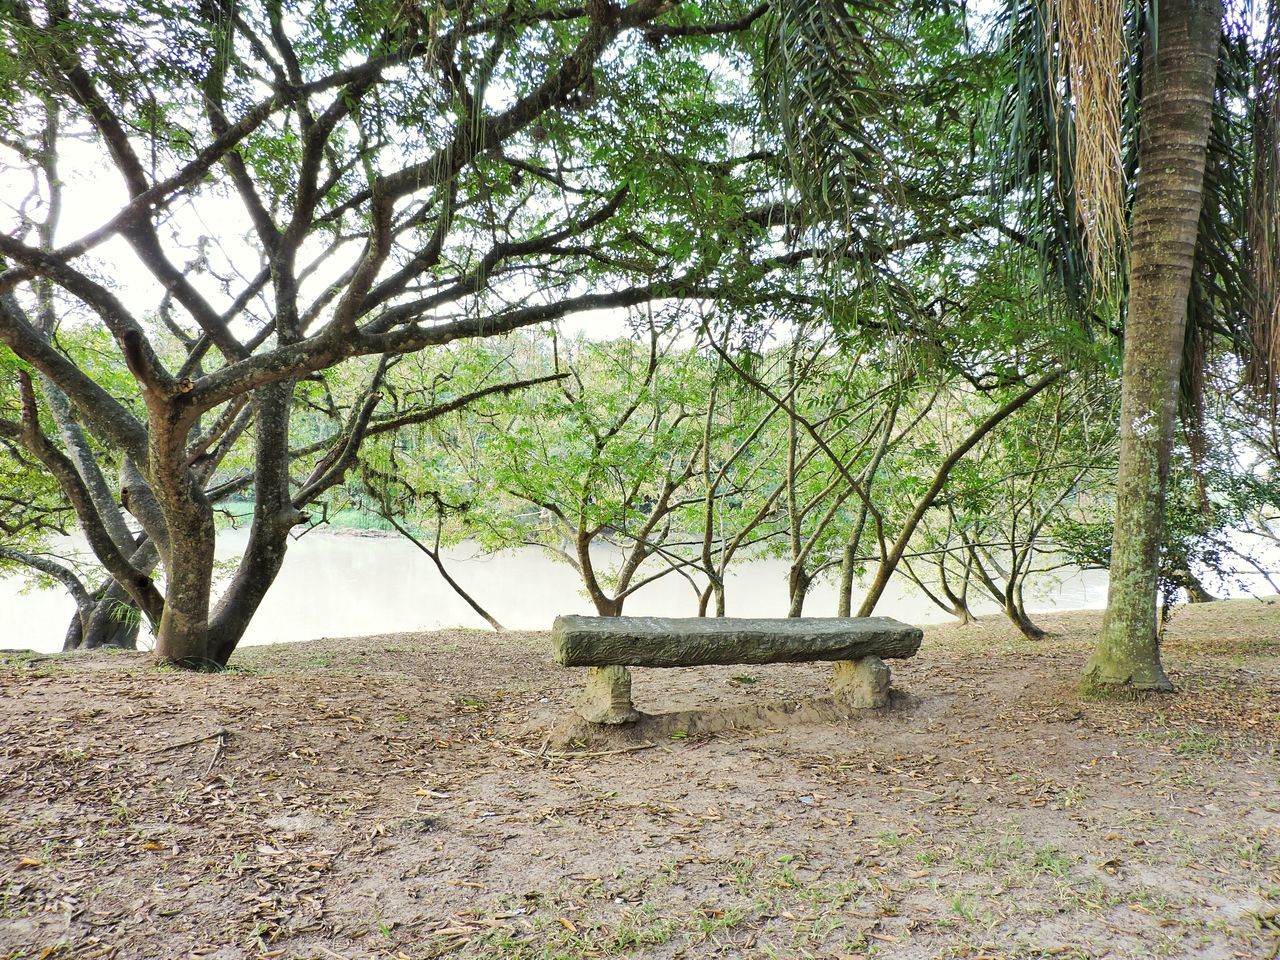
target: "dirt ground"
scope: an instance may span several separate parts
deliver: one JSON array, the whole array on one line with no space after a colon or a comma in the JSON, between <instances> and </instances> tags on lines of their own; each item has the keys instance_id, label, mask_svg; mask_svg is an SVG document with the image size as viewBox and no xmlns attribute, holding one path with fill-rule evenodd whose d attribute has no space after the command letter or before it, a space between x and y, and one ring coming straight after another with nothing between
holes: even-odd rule
<instances>
[{"instance_id":1,"label":"dirt ground","mask_svg":"<svg viewBox=\"0 0 1280 960\"><path fill-rule=\"evenodd\" d=\"M242 650L224 675L192 675L156 668L142 655L6 656L0 671L0 958L243 958L420 960L427 957L890 958L1276 957L1280 929L1280 602L1241 601L1182 608L1171 624L1165 656L1181 695L1106 703L1082 701L1072 687L1099 623L1093 612L1042 618L1053 639L1029 644L993 618L977 625L928 629L919 657L894 665L893 708L836 722L776 717L710 736L678 730L631 747L546 746L548 732L566 719L581 676L550 664L545 635L450 632L346 639ZM759 704L821 695L829 668L812 665L635 671L636 704L652 713L704 707L732 718Z\"/></svg>"}]
</instances>

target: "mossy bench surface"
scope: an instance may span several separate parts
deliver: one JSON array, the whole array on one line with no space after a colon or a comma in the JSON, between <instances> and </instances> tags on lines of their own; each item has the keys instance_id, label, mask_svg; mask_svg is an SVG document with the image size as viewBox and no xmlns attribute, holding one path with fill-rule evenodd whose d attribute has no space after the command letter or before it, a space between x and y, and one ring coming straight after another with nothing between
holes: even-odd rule
<instances>
[{"instance_id":1,"label":"mossy bench surface","mask_svg":"<svg viewBox=\"0 0 1280 960\"><path fill-rule=\"evenodd\" d=\"M905 658L915 655L922 641L922 630L886 617L850 618L732 618L598 617L571 615L558 617L552 628L553 657L558 664L571 667L601 667L616 666L669 667L858 660L866 657Z\"/></svg>"}]
</instances>

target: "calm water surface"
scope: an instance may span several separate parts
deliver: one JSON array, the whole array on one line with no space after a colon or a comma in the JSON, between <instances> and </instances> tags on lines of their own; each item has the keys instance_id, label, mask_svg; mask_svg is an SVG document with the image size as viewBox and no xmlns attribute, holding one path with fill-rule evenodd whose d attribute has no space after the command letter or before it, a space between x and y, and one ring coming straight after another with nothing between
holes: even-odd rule
<instances>
[{"instance_id":1,"label":"calm water surface","mask_svg":"<svg viewBox=\"0 0 1280 960\"><path fill-rule=\"evenodd\" d=\"M307 534L291 544L284 567L250 627L243 643L260 644L379 633L487 625L441 579L429 559L402 538L317 532ZM573 570L533 547L486 557L466 544L448 553L449 572L507 628L543 630L561 613L593 613ZM19 578L0 578L0 647L58 650L74 606L62 590L25 590ZM734 616L784 616L787 608L785 563L777 560L757 560L743 563L731 572L727 587L728 613ZM1105 603L1106 575L1100 571L1066 571L1038 583L1027 603L1032 610L1060 610L1101 607ZM676 573L641 589L627 601L626 614L696 616L697 604L692 588ZM919 625L951 619L908 583L895 581L876 612ZM822 582L813 586L804 611L810 616L835 615L837 599L834 583ZM233 561L244 548L248 534L243 530L220 533L218 557ZM976 612L995 611L995 605L976 603Z\"/></svg>"}]
</instances>

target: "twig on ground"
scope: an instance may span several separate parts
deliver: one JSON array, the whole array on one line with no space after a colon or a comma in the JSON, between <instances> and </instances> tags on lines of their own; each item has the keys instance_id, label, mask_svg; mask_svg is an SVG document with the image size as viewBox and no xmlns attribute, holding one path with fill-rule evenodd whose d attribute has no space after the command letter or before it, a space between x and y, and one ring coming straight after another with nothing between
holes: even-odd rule
<instances>
[{"instance_id":1,"label":"twig on ground","mask_svg":"<svg viewBox=\"0 0 1280 960\"><path fill-rule=\"evenodd\" d=\"M550 751L545 755L568 759L591 758L635 752L658 747L656 743L646 741L644 743L613 749L598 751Z\"/></svg>"},{"instance_id":2,"label":"twig on ground","mask_svg":"<svg viewBox=\"0 0 1280 960\"><path fill-rule=\"evenodd\" d=\"M217 737L217 741L213 755L204 773L204 777L208 777L219 759L225 743L225 731L220 731Z\"/></svg>"},{"instance_id":3,"label":"twig on ground","mask_svg":"<svg viewBox=\"0 0 1280 960\"><path fill-rule=\"evenodd\" d=\"M657 744L649 741L624 747L598 751L550 751L546 749L546 744L537 752L492 739L488 741L504 750L534 759L543 760L555 759L560 760L585 759L630 753L655 748Z\"/></svg>"},{"instance_id":4,"label":"twig on ground","mask_svg":"<svg viewBox=\"0 0 1280 960\"><path fill-rule=\"evenodd\" d=\"M150 751L152 754L165 752L187 746L199 744L215 738L222 738L228 735L229 731L224 728L221 728L206 735L196 738L155 748Z\"/></svg>"}]
</instances>

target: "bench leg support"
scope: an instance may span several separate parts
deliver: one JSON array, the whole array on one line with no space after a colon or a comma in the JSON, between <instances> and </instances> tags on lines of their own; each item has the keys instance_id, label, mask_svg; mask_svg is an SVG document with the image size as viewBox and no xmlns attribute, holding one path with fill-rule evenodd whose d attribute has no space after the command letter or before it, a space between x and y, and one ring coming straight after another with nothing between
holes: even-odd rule
<instances>
[{"instance_id":1,"label":"bench leg support","mask_svg":"<svg viewBox=\"0 0 1280 960\"><path fill-rule=\"evenodd\" d=\"M610 724L621 724L633 722L639 719L639 713L635 710L631 698L631 673L625 666L587 667L587 683L585 692L579 703L579 710L582 717L591 723Z\"/></svg>"},{"instance_id":2,"label":"bench leg support","mask_svg":"<svg viewBox=\"0 0 1280 960\"><path fill-rule=\"evenodd\" d=\"M882 708L889 703L890 669L879 657L869 656L858 660L834 662L832 685L832 694L859 708Z\"/></svg>"}]
</instances>

